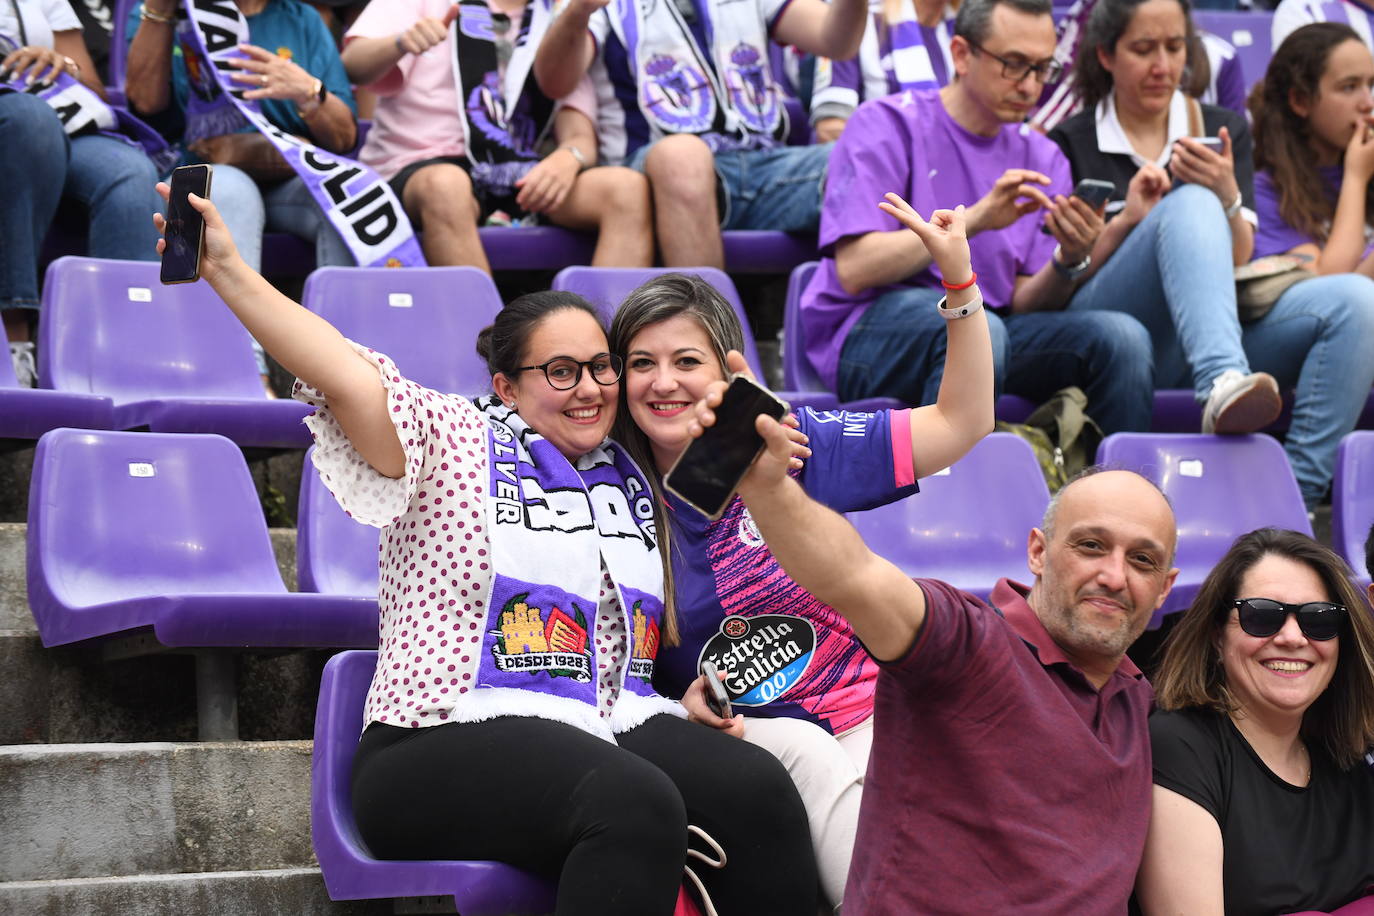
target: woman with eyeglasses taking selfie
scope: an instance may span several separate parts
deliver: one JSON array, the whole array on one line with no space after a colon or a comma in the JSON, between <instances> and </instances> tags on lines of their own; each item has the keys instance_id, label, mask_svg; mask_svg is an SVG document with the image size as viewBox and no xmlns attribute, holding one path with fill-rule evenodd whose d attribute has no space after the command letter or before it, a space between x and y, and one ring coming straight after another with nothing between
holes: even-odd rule
<instances>
[{"instance_id":1,"label":"woman with eyeglasses taking selfie","mask_svg":"<svg viewBox=\"0 0 1374 916\"><path fill-rule=\"evenodd\" d=\"M1370 893L1374 883L1374 768L1368 755L1374 746L1374 617L1341 558L1303 533L1266 527L1241 536L1209 575L1166 644L1162 665L1153 680L1159 709L1150 719L1154 767L1153 812L1136 892L1144 914L1277 914L1333 910Z\"/></svg>"},{"instance_id":2,"label":"woman with eyeglasses taking selfie","mask_svg":"<svg viewBox=\"0 0 1374 916\"><path fill-rule=\"evenodd\" d=\"M657 695L652 686L655 655L676 629L664 582L649 479L608 435L617 409L623 363L611 352L594 308L574 293L536 292L514 299L478 337L477 347L492 372L492 395L472 399L430 390L404 378L391 359L344 338L334 327L279 293L245 264L213 203L193 195L189 202L206 220L201 275L270 354L298 378L293 395L318 409L306 420L317 442L312 458L322 480L354 520L380 528L379 659L368 693L352 778L353 809L361 838L377 859L497 859L557 881L556 916L669 916L686 874L725 913L800 915L816 910L816 872L803 805L783 765L767 751L690 721L680 704Z\"/></svg>"}]
</instances>

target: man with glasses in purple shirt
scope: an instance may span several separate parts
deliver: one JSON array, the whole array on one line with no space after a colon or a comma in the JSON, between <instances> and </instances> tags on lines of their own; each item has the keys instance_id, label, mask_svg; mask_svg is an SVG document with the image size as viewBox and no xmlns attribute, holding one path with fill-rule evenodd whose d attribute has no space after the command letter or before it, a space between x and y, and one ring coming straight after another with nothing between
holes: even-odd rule
<instances>
[{"instance_id":1,"label":"man with glasses in purple shirt","mask_svg":"<svg viewBox=\"0 0 1374 916\"><path fill-rule=\"evenodd\" d=\"M969 242L980 289L989 308L998 389L1041 402L1066 385L1079 385L1089 396L1089 411L1106 432L1149 429L1154 370L1149 335L1135 317L1112 311L1060 312L1091 266L1090 252L1104 224L1098 211L1073 196L1069 163L1054 144L1024 124L1046 82L1058 78L1050 0L967 0L958 11L950 51L956 78L941 90L907 91L865 103L854 113L832 154L818 242L826 256L802 296L808 359L843 400L889 395L916 404L934 404L943 372L944 335L936 307L945 281L919 239L874 205L886 191L897 191L920 213L967 204Z\"/></svg>"}]
</instances>

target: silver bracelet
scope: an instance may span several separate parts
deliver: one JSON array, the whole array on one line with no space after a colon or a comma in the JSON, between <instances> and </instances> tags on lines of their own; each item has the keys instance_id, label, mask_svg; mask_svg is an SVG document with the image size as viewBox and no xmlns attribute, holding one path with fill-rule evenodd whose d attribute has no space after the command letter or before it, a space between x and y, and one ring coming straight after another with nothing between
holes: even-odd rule
<instances>
[{"instance_id":1,"label":"silver bracelet","mask_svg":"<svg viewBox=\"0 0 1374 916\"><path fill-rule=\"evenodd\" d=\"M1241 211L1243 204L1243 196L1239 191L1234 202L1225 208L1224 213L1228 221L1233 218Z\"/></svg>"},{"instance_id":2,"label":"silver bracelet","mask_svg":"<svg viewBox=\"0 0 1374 916\"><path fill-rule=\"evenodd\" d=\"M984 308L984 301L980 291L975 286L975 296L973 300L961 306L955 307L946 307L947 297L942 297L937 304L938 313L946 320L957 320L971 316Z\"/></svg>"}]
</instances>

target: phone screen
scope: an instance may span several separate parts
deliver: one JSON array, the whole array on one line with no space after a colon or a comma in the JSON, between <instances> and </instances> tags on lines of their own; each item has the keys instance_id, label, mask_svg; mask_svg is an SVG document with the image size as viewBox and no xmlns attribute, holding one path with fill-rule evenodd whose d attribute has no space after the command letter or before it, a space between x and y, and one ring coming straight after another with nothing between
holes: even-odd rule
<instances>
[{"instance_id":1,"label":"phone screen","mask_svg":"<svg viewBox=\"0 0 1374 916\"><path fill-rule=\"evenodd\" d=\"M780 419L786 411L786 405L765 389L743 376L737 376L727 389L720 405L714 410L716 422L690 443L666 475L664 486L711 519L719 517L729 502L739 482L765 443L755 429L756 417L761 413Z\"/></svg>"},{"instance_id":2,"label":"phone screen","mask_svg":"<svg viewBox=\"0 0 1374 916\"><path fill-rule=\"evenodd\" d=\"M1078 183L1073 192L1073 196L1078 197L1094 209L1101 209L1110 199L1115 190L1115 184L1106 181L1090 179L1083 179Z\"/></svg>"},{"instance_id":3,"label":"phone screen","mask_svg":"<svg viewBox=\"0 0 1374 916\"><path fill-rule=\"evenodd\" d=\"M161 282L165 284L193 282L198 279L204 232L204 220L200 213L190 206L186 196L192 192L202 197L209 197L211 168L208 164L179 167L173 171L170 186L170 195L166 217L165 245L161 265Z\"/></svg>"}]
</instances>

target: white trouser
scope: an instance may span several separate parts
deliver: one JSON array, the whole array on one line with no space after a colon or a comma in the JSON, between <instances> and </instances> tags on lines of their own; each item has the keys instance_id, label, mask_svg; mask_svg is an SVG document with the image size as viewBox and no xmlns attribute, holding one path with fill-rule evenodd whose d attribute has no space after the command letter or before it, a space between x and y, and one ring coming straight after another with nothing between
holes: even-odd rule
<instances>
[{"instance_id":1,"label":"white trouser","mask_svg":"<svg viewBox=\"0 0 1374 916\"><path fill-rule=\"evenodd\" d=\"M830 903L837 911L842 900L852 854L864 780L872 741L872 717L840 735L832 735L816 724L799 718L745 718L745 740L768 750L782 761L795 783L806 809L823 892Z\"/></svg>"}]
</instances>

